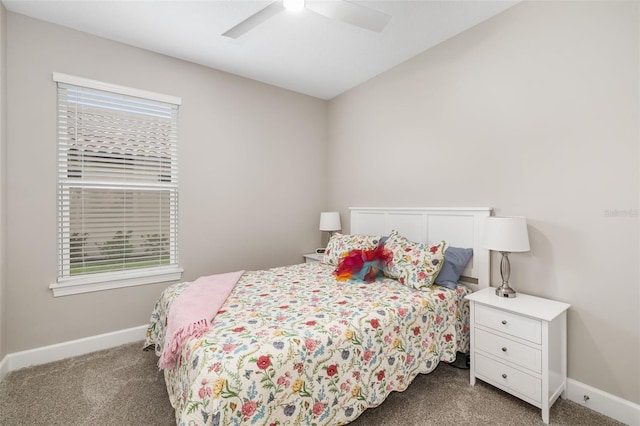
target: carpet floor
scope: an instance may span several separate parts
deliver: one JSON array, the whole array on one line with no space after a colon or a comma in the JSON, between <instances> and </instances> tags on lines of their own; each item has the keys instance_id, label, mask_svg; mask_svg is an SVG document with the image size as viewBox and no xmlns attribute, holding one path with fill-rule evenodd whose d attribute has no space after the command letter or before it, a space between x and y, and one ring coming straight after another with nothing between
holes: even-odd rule
<instances>
[{"instance_id":1,"label":"carpet floor","mask_svg":"<svg viewBox=\"0 0 640 426\"><path fill-rule=\"evenodd\" d=\"M175 425L174 412L169 402L162 373L157 368L155 354L140 350L143 342L139 342L43 365L22 369L10 373L0 385L0 426L25 425L76 425L80 426L111 425ZM442 363L431 374L418 376L406 391L392 393L382 405L364 412L352 425L399 425L410 426L443 425L543 425L540 410L506 393L478 381L474 387L469 386L469 370L458 369ZM551 409L550 422L554 425L620 425L621 423L567 400L559 399Z\"/></svg>"}]
</instances>

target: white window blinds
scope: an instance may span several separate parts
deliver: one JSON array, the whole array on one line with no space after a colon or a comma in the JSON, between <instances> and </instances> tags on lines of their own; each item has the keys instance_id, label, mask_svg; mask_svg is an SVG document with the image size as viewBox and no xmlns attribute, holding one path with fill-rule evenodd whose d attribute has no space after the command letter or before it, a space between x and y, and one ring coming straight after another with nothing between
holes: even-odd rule
<instances>
[{"instance_id":1,"label":"white window blinds","mask_svg":"<svg viewBox=\"0 0 640 426\"><path fill-rule=\"evenodd\" d=\"M57 78L58 86L58 217L59 283L69 278L102 275L109 279L124 271L142 272L178 266L178 221L177 104L79 85L66 83ZM105 85L110 89L116 86Z\"/></svg>"}]
</instances>

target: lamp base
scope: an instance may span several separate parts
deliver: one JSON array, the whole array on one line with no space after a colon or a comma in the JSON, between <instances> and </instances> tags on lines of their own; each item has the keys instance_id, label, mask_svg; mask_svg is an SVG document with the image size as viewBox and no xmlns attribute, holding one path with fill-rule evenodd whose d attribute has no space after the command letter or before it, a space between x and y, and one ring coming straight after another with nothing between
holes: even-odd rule
<instances>
[{"instance_id":1,"label":"lamp base","mask_svg":"<svg viewBox=\"0 0 640 426\"><path fill-rule=\"evenodd\" d=\"M517 295L516 291L504 283L501 287L496 288L495 292L497 296L507 298L515 298Z\"/></svg>"},{"instance_id":2,"label":"lamp base","mask_svg":"<svg viewBox=\"0 0 640 426\"><path fill-rule=\"evenodd\" d=\"M502 281L502 285L496 289L496 295L500 297L508 298L512 298L516 297L516 291L510 287L508 283L510 275L510 271L509 252L501 251L502 256L500 266L501 275Z\"/></svg>"}]
</instances>

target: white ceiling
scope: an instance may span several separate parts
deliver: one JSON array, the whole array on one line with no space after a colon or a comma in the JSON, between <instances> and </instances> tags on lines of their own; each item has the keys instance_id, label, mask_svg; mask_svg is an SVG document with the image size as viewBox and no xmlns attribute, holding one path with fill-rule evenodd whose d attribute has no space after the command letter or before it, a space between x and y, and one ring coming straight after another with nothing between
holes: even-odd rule
<instances>
[{"instance_id":1,"label":"white ceiling","mask_svg":"<svg viewBox=\"0 0 640 426\"><path fill-rule=\"evenodd\" d=\"M267 6L272 1L220 0L158 0L154 1L74 0L1 0L8 10L106 38L323 99L330 99L459 33L513 6L520 0L474 0L350 1L390 14L392 19L382 32L378 33L324 17L307 10L296 13L285 10L237 39L230 39L220 35L249 16Z\"/></svg>"}]
</instances>

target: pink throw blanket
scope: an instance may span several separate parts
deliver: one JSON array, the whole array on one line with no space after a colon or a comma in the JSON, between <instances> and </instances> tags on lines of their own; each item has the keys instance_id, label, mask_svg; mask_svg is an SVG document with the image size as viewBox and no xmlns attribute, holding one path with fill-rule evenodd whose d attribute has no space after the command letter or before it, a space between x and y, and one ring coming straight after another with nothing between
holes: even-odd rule
<instances>
[{"instance_id":1,"label":"pink throw blanket","mask_svg":"<svg viewBox=\"0 0 640 426\"><path fill-rule=\"evenodd\" d=\"M229 273L201 277L196 280L179 295L170 307L167 322L164 347L158 364L161 369L175 367L177 358L184 342L193 337L199 337L210 329L211 322L244 272L238 271Z\"/></svg>"}]
</instances>

